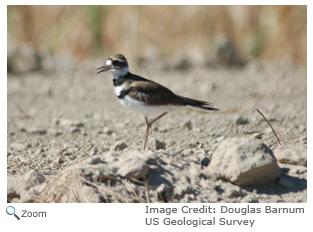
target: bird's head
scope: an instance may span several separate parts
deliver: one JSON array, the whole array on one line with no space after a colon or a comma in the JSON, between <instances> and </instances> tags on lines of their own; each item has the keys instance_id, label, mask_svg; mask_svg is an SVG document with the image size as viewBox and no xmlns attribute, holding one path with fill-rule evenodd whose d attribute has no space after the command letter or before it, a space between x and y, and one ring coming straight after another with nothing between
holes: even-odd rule
<instances>
[{"instance_id":1,"label":"bird's head","mask_svg":"<svg viewBox=\"0 0 313 232\"><path fill-rule=\"evenodd\" d=\"M121 54L117 54L107 59L105 65L97 69L98 70L100 70L96 73L98 74L102 72L108 71L112 74L114 78L116 78L120 76L126 75L129 71L128 63L126 58Z\"/></svg>"}]
</instances>

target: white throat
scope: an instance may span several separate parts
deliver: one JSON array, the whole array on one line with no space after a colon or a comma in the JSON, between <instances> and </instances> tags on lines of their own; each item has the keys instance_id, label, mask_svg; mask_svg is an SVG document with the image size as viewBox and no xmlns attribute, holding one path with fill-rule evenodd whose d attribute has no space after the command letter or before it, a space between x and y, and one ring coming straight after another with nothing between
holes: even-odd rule
<instances>
[{"instance_id":1,"label":"white throat","mask_svg":"<svg viewBox=\"0 0 313 232\"><path fill-rule=\"evenodd\" d=\"M124 68L119 70L112 69L108 71L112 74L113 78L113 79L117 79L122 76L124 76L129 72L129 68L127 67Z\"/></svg>"}]
</instances>

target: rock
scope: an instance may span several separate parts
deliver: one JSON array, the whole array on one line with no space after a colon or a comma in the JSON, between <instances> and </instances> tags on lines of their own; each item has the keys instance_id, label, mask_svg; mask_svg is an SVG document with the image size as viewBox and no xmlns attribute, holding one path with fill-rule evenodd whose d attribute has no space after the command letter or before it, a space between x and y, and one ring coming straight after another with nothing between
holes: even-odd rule
<instances>
[{"instance_id":1,"label":"rock","mask_svg":"<svg viewBox=\"0 0 313 232\"><path fill-rule=\"evenodd\" d=\"M97 133L102 134L104 134L111 135L115 132L108 127L104 127Z\"/></svg>"},{"instance_id":2,"label":"rock","mask_svg":"<svg viewBox=\"0 0 313 232\"><path fill-rule=\"evenodd\" d=\"M30 202L32 198L36 198L37 193L35 187L41 184L45 181L45 177L35 170L30 170L30 171L25 174L27 175L21 176L8 176L7 179L7 196L8 202Z\"/></svg>"},{"instance_id":3,"label":"rock","mask_svg":"<svg viewBox=\"0 0 313 232\"><path fill-rule=\"evenodd\" d=\"M163 183L156 188L157 193L162 194L166 192L170 189L168 185Z\"/></svg>"},{"instance_id":4,"label":"rock","mask_svg":"<svg viewBox=\"0 0 313 232\"><path fill-rule=\"evenodd\" d=\"M110 150L113 151L121 151L125 149L126 147L127 149L127 145L124 143L120 141L118 141L114 143Z\"/></svg>"},{"instance_id":5,"label":"rock","mask_svg":"<svg viewBox=\"0 0 313 232\"><path fill-rule=\"evenodd\" d=\"M217 173L220 177L228 180L238 185L257 185L272 182L279 179L281 173L273 153L265 144L260 141L244 138L228 138L220 144L214 152L210 163L207 168L212 171Z\"/></svg>"},{"instance_id":6,"label":"rock","mask_svg":"<svg viewBox=\"0 0 313 232\"><path fill-rule=\"evenodd\" d=\"M223 195L222 193L223 197L232 197L245 196L245 193L243 192L239 186L230 186L232 187L227 187L223 193Z\"/></svg>"},{"instance_id":7,"label":"rock","mask_svg":"<svg viewBox=\"0 0 313 232\"><path fill-rule=\"evenodd\" d=\"M100 157L98 156L94 156L96 157L90 157L88 163L91 164L97 164L101 162L102 161Z\"/></svg>"},{"instance_id":8,"label":"rock","mask_svg":"<svg viewBox=\"0 0 313 232\"><path fill-rule=\"evenodd\" d=\"M7 178L7 200L8 202L12 202L14 198L18 198L19 199L21 194L23 182L23 177L21 176L14 176L8 175Z\"/></svg>"},{"instance_id":9,"label":"rock","mask_svg":"<svg viewBox=\"0 0 313 232\"><path fill-rule=\"evenodd\" d=\"M213 170L208 168L204 168L202 174L205 178L215 181L219 179L220 177L219 173L217 173L217 172Z\"/></svg>"},{"instance_id":10,"label":"rock","mask_svg":"<svg viewBox=\"0 0 313 232\"><path fill-rule=\"evenodd\" d=\"M54 134L55 137L57 137L63 134L63 132L61 131L56 131Z\"/></svg>"},{"instance_id":11,"label":"rock","mask_svg":"<svg viewBox=\"0 0 313 232\"><path fill-rule=\"evenodd\" d=\"M221 143L225 138L225 136L221 136L215 140L217 143Z\"/></svg>"},{"instance_id":12,"label":"rock","mask_svg":"<svg viewBox=\"0 0 313 232\"><path fill-rule=\"evenodd\" d=\"M210 158L206 157L202 159L201 162L201 167L207 167L208 166L210 162Z\"/></svg>"},{"instance_id":13,"label":"rock","mask_svg":"<svg viewBox=\"0 0 313 232\"><path fill-rule=\"evenodd\" d=\"M274 154L280 163L298 165L307 166L307 149L305 146L301 145L280 145L282 146L278 146L274 151Z\"/></svg>"},{"instance_id":14,"label":"rock","mask_svg":"<svg viewBox=\"0 0 313 232\"><path fill-rule=\"evenodd\" d=\"M259 201L257 196L253 195L247 195L241 199L241 203L258 203Z\"/></svg>"},{"instance_id":15,"label":"rock","mask_svg":"<svg viewBox=\"0 0 313 232\"><path fill-rule=\"evenodd\" d=\"M183 153L185 157L187 157L192 155L196 152L195 151L194 149L186 149L182 151L184 152Z\"/></svg>"},{"instance_id":16,"label":"rock","mask_svg":"<svg viewBox=\"0 0 313 232\"><path fill-rule=\"evenodd\" d=\"M258 139L262 139L262 134L260 133L253 133L251 136L251 138Z\"/></svg>"},{"instance_id":17,"label":"rock","mask_svg":"<svg viewBox=\"0 0 313 232\"><path fill-rule=\"evenodd\" d=\"M28 130L30 133L34 134L43 135L47 134L47 130L45 129L32 128Z\"/></svg>"},{"instance_id":18,"label":"rock","mask_svg":"<svg viewBox=\"0 0 313 232\"><path fill-rule=\"evenodd\" d=\"M157 138L151 137L150 137L147 144L147 147L153 150L158 150L163 149L164 151L166 147L166 143L163 142L156 139Z\"/></svg>"},{"instance_id":19,"label":"rock","mask_svg":"<svg viewBox=\"0 0 313 232\"><path fill-rule=\"evenodd\" d=\"M191 193L192 189L191 185L187 184L183 184L185 185L181 185L175 186L174 191L175 198L180 197L181 197L185 194L187 193Z\"/></svg>"},{"instance_id":20,"label":"rock","mask_svg":"<svg viewBox=\"0 0 313 232\"><path fill-rule=\"evenodd\" d=\"M152 164L150 165L149 166L149 170L150 172L159 173L157 174L161 173L161 168L159 166Z\"/></svg>"},{"instance_id":21,"label":"rock","mask_svg":"<svg viewBox=\"0 0 313 232\"><path fill-rule=\"evenodd\" d=\"M297 166L296 174L302 174L307 173L307 167L299 166Z\"/></svg>"},{"instance_id":22,"label":"rock","mask_svg":"<svg viewBox=\"0 0 313 232\"><path fill-rule=\"evenodd\" d=\"M56 125L64 127L84 127L84 123L81 123L83 122L77 120L61 119L57 118L59 119L55 119L54 121Z\"/></svg>"},{"instance_id":23,"label":"rock","mask_svg":"<svg viewBox=\"0 0 313 232\"><path fill-rule=\"evenodd\" d=\"M247 124L248 123L248 119L244 118L243 116L239 116L235 121L236 125L240 125Z\"/></svg>"},{"instance_id":24,"label":"rock","mask_svg":"<svg viewBox=\"0 0 313 232\"><path fill-rule=\"evenodd\" d=\"M81 132L81 129L77 127L71 127L70 131L71 131L72 134Z\"/></svg>"},{"instance_id":25,"label":"rock","mask_svg":"<svg viewBox=\"0 0 313 232\"><path fill-rule=\"evenodd\" d=\"M10 148L14 149L20 152L21 151L25 150L27 146L25 145L27 144L16 143L12 143L10 146Z\"/></svg>"},{"instance_id":26,"label":"rock","mask_svg":"<svg viewBox=\"0 0 313 232\"><path fill-rule=\"evenodd\" d=\"M299 138L299 141L303 144L307 144L307 136L303 136Z\"/></svg>"},{"instance_id":27,"label":"rock","mask_svg":"<svg viewBox=\"0 0 313 232\"><path fill-rule=\"evenodd\" d=\"M183 126L183 127L188 129L189 130L193 129L192 128L192 124L190 120L186 121Z\"/></svg>"},{"instance_id":28,"label":"rock","mask_svg":"<svg viewBox=\"0 0 313 232\"><path fill-rule=\"evenodd\" d=\"M133 158L130 158L123 160L119 162L120 169L118 170L118 174L124 177L131 178L139 179L143 178L148 174L149 170L149 166L147 165L145 160L140 158L141 157L137 157Z\"/></svg>"},{"instance_id":29,"label":"rock","mask_svg":"<svg viewBox=\"0 0 313 232\"><path fill-rule=\"evenodd\" d=\"M24 177L24 184L23 186L24 190L28 190L30 188L40 184L44 182L45 181L45 177L37 171L35 170L30 170Z\"/></svg>"}]
</instances>

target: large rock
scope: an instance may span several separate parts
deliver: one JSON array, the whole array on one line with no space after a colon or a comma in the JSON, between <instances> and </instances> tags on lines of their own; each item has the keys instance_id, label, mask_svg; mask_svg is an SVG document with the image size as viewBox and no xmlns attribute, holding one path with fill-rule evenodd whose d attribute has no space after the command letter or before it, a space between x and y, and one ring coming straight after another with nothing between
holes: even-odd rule
<instances>
[{"instance_id":1,"label":"large rock","mask_svg":"<svg viewBox=\"0 0 313 232\"><path fill-rule=\"evenodd\" d=\"M274 150L274 152L275 156L278 160L280 163L298 165L307 166L307 149L305 146L301 145L283 145L278 147Z\"/></svg>"},{"instance_id":2,"label":"large rock","mask_svg":"<svg viewBox=\"0 0 313 232\"><path fill-rule=\"evenodd\" d=\"M35 170L31 170L28 172L23 176L7 176L7 198L8 202L32 202L34 198L36 198L38 192L40 188L36 187L40 185L45 181L45 177L37 171Z\"/></svg>"},{"instance_id":3,"label":"large rock","mask_svg":"<svg viewBox=\"0 0 313 232\"><path fill-rule=\"evenodd\" d=\"M262 142L245 138L228 138L220 144L213 154L212 159L208 167L208 171L215 174L220 178L226 179L238 185L258 185L272 182L279 179L281 173L272 151Z\"/></svg>"}]
</instances>

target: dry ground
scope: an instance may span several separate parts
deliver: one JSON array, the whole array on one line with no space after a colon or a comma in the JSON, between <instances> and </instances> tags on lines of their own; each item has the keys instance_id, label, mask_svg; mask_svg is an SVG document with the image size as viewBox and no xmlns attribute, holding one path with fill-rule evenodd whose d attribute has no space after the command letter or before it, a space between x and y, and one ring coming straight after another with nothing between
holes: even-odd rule
<instances>
[{"instance_id":1,"label":"dry ground","mask_svg":"<svg viewBox=\"0 0 313 232\"><path fill-rule=\"evenodd\" d=\"M136 113L126 110L119 102L114 92L110 73L96 75L95 69L103 65L104 61L93 61L80 67L76 67L48 72L34 72L21 75L9 74L7 79L8 103L7 141L8 151L7 171L9 175L14 174L22 174L31 169L36 169L46 175L53 175L71 164L103 151L108 151L117 140L126 144L128 150L141 149L145 126L143 117ZM267 124L255 109L259 109L269 119L277 134L283 144L306 144L307 124L307 74L306 69L285 63L264 64L254 61L249 63L243 69L230 69L219 67L193 67L184 71L177 70L163 71L157 69L151 64L133 71L130 63L130 68L134 73L144 76L164 85L180 95L214 103L214 107L222 109L218 112L187 111L179 111L170 113L155 124L151 136L165 143L167 151L179 151L188 156L196 156L199 161L212 152L212 148L225 137L252 136L253 133L260 133L261 140L272 149L278 145L277 140ZM236 120L241 116L244 122L236 124Z\"/></svg>"}]
</instances>

